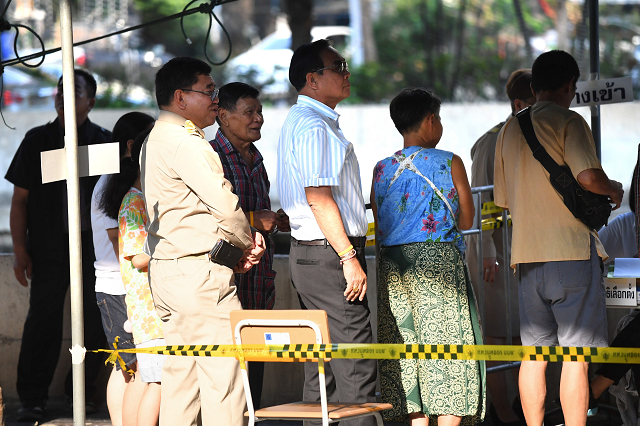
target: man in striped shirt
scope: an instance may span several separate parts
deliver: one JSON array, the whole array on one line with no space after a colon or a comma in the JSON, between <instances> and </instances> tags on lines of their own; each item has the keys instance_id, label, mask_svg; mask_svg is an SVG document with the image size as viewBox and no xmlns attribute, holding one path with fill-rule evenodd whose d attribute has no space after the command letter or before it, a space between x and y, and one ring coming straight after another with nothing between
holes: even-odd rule
<instances>
[{"instance_id":1,"label":"man in striped shirt","mask_svg":"<svg viewBox=\"0 0 640 426\"><path fill-rule=\"evenodd\" d=\"M352 145L345 137L339 127L339 116L334 110L337 104L350 95L349 69L345 60L325 39L299 46L292 57L289 74L290 81L299 93L297 102L291 109L284 123L279 140L277 185L281 205L289 217L292 236L289 262L292 282L297 291L302 309L321 309L327 312L331 338L333 343L372 343L369 308L366 293L367 286L364 250L367 222L358 162ZM345 360L332 360L326 368L327 394L330 401L341 402L375 402L375 385L377 373L375 360ZM305 366L304 401L319 401L319 387L317 369L310 364ZM374 425L374 417L366 417L343 423L350 425Z\"/></svg>"}]
</instances>

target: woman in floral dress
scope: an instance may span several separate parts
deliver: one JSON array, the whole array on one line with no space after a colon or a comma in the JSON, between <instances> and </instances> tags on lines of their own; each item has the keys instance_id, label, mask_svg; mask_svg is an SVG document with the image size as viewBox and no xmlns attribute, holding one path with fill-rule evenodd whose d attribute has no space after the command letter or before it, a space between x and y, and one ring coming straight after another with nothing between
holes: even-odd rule
<instances>
[{"instance_id":1,"label":"woman in floral dress","mask_svg":"<svg viewBox=\"0 0 640 426\"><path fill-rule=\"evenodd\" d=\"M136 139L132 148L132 160L136 173L129 190L123 197L118 216L119 226L119 248L121 272L127 293L126 300L136 348L165 346L162 323L156 311L148 281L148 265L150 258L143 250L147 234L145 228L147 221L145 204L141 190L139 157L142 144L149 132L145 132ZM138 358L138 373L141 380L148 384L139 406L137 426L156 426L159 418L161 372L166 356L139 353Z\"/></svg>"},{"instance_id":2,"label":"woman in floral dress","mask_svg":"<svg viewBox=\"0 0 640 426\"><path fill-rule=\"evenodd\" d=\"M128 323L131 328L136 348L165 346L162 323L155 309L148 281L147 269L150 257L142 251L146 237L145 227L147 220L145 205L141 190L139 158L142 143L149 134L150 129L138 135L131 148L131 156L122 160L120 174L113 176L105 190L112 196L105 198L107 213L116 209L116 200L122 200L117 204L119 232L119 258L121 274L126 291L125 301L127 306ZM137 354L138 366L136 378L146 384L137 413L137 426L156 426L159 418L161 372L166 355Z\"/></svg>"},{"instance_id":3,"label":"woman in floral dress","mask_svg":"<svg viewBox=\"0 0 640 426\"><path fill-rule=\"evenodd\" d=\"M473 225L474 207L467 175L461 159L453 153L436 149L443 130L439 115L440 101L432 92L422 89L405 89L390 104L391 117L404 139L404 148L393 155L378 162L374 170L371 198L379 245L378 302L378 343L474 345L482 343L473 293L464 259L465 242L460 230L468 229ZM453 360L379 360L383 402L391 403L394 408L384 412L388 420L407 421L412 425L426 425L431 421L440 425L472 424L484 418L485 395L484 384L484 362Z\"/></svg>"}]
</instances>

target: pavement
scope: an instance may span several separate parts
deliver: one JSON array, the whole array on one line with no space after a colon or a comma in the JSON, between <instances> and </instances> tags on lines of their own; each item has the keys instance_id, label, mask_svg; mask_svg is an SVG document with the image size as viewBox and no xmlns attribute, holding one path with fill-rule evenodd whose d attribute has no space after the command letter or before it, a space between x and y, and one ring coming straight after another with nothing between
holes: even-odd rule
<instances>
[{"instance_id":1,"label":"pavement","mask_svg":"<svg viewBox=\"0 0 640 426\"><path fill-rule=\"evenodd\" d=\"M40 423L28 422L19 422L16 420L17 412L20 407L19 401L15 400L5 401L5 426L73 426L72 412L70 407L62 399L50 401L47 407L47 411L44 421ZM601 404L598 415L587 419L587 426L621 426L622 422L616 408L605 404ZM97 413L87 416L85 425L90 426L112 426L106 406L102 405ZM302 421L265 421L258 423L262 426L302 426ZM545 425L563 425L564 421L561 413L558 412L545 417ZM492 421L488 414L485 420L477 426L499 426ZM385 426L399 426L404 424L398 423L384 422Z\"/></svg>"}]
</instances>

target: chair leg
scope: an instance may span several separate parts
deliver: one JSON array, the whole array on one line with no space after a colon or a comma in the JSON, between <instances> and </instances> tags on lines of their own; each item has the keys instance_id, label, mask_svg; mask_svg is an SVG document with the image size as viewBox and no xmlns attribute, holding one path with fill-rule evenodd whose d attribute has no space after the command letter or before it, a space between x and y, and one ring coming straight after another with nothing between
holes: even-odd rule
<instances>
[{"instance_id":1,"label":"chair leg","mask_svg":"<svg viewBox=\"0 0 640 426\"><path fill-rule=\"evenodd\" d=\"M374 412L373 414L376 419L377 423L377 426L384 426L381 414L378 412Z\"/></svg>"},{"instance_id":2,"label":"chair leg","mask_svg":"<svg viewBox=\"0 0 640 426\"><path fill-rule=\"evenodd\" d=\"M303 420L303 426L309 426L309 420Z\"/></svg>"}]
</instances>

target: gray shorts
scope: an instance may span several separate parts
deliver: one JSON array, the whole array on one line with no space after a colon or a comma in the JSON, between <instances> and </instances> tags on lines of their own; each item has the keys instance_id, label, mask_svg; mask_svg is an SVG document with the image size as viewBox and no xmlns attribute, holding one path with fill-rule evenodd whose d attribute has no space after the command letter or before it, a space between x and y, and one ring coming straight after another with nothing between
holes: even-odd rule
<instances>
[{"instance_id":1,"label":"gray shorts","mask_svg":"<svg viewBox=\"0 0 640 426\"><path fill-rule=\"evenodd\" d=\"M604 347L608 346L606 307L605 292L602 277L601 261L595 246L595 240L591 236L590 241L591 248L590 259L579 261L560 261L519 264L520 281L519 292L520 320L520 333L523 346L573 346Z\"/></svg>"},{"instance_id":2,"label":"gray shorts","mask_svg":"<svg viewBox=\"0 0 640 426\"><path fill-rule=\"evenodd\" d=\"M132 334L124 330L124 324L127 319L127 309L125 301L125 295L114 295L98 292L96 294L97 304L101 313L103 328L107 341L109 350L114 348L112 344L117 336L119 337L118 346L119 349L134 349L135 347ZM131 366L136 360L136 353L120 353L120 355L127 366ZM121 369L120 364L116 362L115 366L117 370Z\"/></svg>"}]
</instances>

